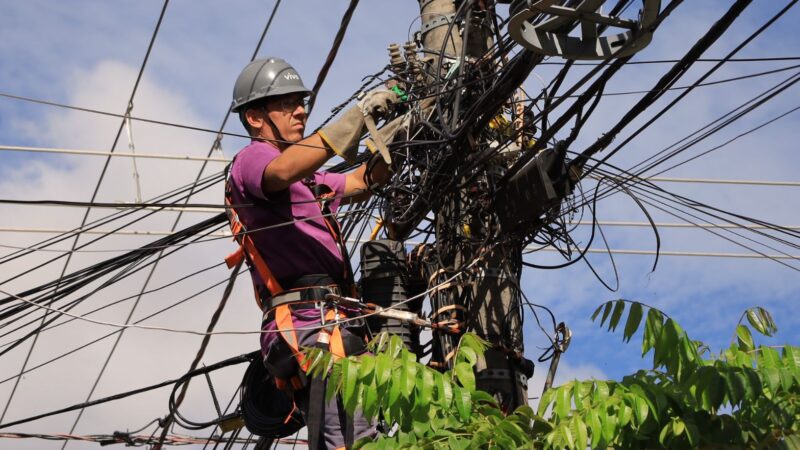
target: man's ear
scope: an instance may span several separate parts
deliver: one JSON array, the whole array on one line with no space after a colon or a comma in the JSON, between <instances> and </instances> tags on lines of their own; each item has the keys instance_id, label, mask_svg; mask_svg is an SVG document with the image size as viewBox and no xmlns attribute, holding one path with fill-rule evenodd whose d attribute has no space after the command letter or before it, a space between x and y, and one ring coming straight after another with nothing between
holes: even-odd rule
<instances>
[{"instance_id":1,"label":"man's ear","mask_svg":"<svg viewBox=\"0 0 800 450\"><path fill-rule=\"evenodd\" d=\"M262 109L258 108L251 108L245 111L245 118L252 130L260 130L264 125L265 118L265 114Z\"/></svg>"}]
</instances>

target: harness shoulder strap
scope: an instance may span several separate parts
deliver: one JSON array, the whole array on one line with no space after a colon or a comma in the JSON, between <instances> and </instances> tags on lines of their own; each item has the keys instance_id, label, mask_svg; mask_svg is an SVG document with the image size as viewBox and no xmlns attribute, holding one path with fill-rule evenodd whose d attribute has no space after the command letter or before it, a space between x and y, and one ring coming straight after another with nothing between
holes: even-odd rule
<instances>
[{"instance_id":1,"label":"harness shoulder strap","mask_svg":"<svg viewBox=\"0 0 800 450\"><path fill-rule=\"evenodd\" d=\"M232 195L232 188L230 178L230 168L235 160L235 156L234 159L225 169L225 203L227 207L226 211L234 239L241 247L224 259L229 267L239 261L242 257L246 258L249 267L254 268L269 291L269 295L276 295L284 290L272 273L266 262L257 249L254 242L241 221L236 210L233 206ZM256 288L255 297L259 308L263 310L263 304Z\"/></svg>"},{"instance_id":2,"label":"harness shoulder strap","mask_svg":"<svg viewBox=\"0 0 800 450\"><path fill-rule=\"evenodd\" d=\"M335 192L328 184L317 183L313 177L309 177L303 180L303 184L309 188L316 199L319 205L325 225L339 248L343 260L345 281L351 291L351 295L356 295L355 288L355 280L349 256L342 234L339 224L332 212L329 205L335 196Z\"/></svg>"}]
</instances>

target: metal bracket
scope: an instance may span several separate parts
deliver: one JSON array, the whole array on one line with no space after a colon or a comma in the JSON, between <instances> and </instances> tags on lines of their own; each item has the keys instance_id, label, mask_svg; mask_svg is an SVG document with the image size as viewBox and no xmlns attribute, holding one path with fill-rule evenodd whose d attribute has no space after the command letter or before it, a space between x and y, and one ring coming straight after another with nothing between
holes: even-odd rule
<instances>
[{"instance_id":1,"label":"metal bracket","mask_svg":"<svg viewBox=\"0 0 800 450\"><path fill-rule=\"evenodd\" d=\"M449 25L453 20L455 16L455 13L445 15L441 15L437 17L422 24L420 28L420 34L424 36L428 32L432 30L441 26Z\"/></svg>"},{"instance_id":2,"label":"metal bracket","mask_svg":"<svg viewBox=\"0 0 800 450\"><path fill-rule=\"evenodd\" d=\"M653 38L650 28L657 18L660 11L660 0L642 0L642 9L639 14L638 21L603 15L597 11L606 0L583 0L573 8L555 5L555 0L527 0L527 8L517 13L510 19L508 27L510 36L517 42L532 51L550 56L560 56L567 59L586 60L601 60L631 55L645 48ZM604 36L599 35L598 26L622 28L626 32ZM581 37L572 36L562 30L577 22L580 26ZM547 14L545 19L535 25L528 20Z\"/></svg>"}]
</instances>

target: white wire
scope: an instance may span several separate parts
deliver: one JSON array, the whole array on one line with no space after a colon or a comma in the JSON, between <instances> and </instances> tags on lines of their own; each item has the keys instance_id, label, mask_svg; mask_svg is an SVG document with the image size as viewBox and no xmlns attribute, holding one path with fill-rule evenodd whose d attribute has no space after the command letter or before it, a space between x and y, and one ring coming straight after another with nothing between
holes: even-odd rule
<instances>
[{"instance_id":1,"label":"white wire","mask_svg":"<svg viewBox=\"0 0 800 450\"><path fill-rule=\"evenodd\" d=\"M67 311L39 304L28 299L0 289L0 293L40 309L64 315L71 318L99 325L125 329L129 328L153 331L158 331L201 336L224 335L241 335L281 333L283 331L312 331L322 329L331 325L347 323L370 317L380 312L363 314L348 318L333 320L323 325L302 327L284 328L280 330L234 331L220 331L210 332L132 324L124 324L97 320L88 318L82 315L74 314ZM384 310L390 310L422 297L449 283L464 273L481 259L476 257L472 262L449 278L434 286L429 288L422 292L405 300L384 308Z\"/></svg>"}]
</instances>

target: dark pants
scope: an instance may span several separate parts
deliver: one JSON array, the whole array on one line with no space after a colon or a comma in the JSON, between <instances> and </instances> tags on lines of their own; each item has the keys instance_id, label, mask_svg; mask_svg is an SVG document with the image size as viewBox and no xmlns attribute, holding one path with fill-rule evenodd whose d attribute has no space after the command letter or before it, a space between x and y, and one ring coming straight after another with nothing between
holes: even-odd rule
<instances>
[{"instance_id":1,"label":"dark pants","mask_svg":"<svg viewBox=\"0 0 800 450\"><path fill-rule=\"evenodd\" d=\"M312 450L330 450L345 448L345 440L347 421L352 420L354 441L362 437L375 436L377 432L376 427L370 424L360 411L356 410L353 419L347 419L340 396L336 396L324 405L323 438L320 442L321 448ZM307 422L309 411L323 406L324 397L319 400L321 404L309 404L309 385L295 393L295 401ZM319 330L296 330L300 347L312 347L316 344ZM343 339L350 333L347 329L342 329Z\"/></svg>"}]
</instances>

